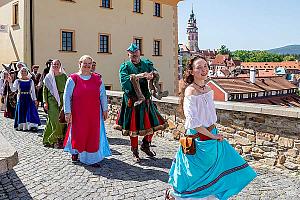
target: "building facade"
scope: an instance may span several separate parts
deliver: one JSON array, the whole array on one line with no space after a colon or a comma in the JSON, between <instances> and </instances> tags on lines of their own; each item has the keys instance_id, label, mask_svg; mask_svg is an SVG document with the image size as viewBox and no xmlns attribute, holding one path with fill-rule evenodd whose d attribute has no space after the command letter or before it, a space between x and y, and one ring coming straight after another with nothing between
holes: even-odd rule
<instances>
[{"instance_id":1,"label":"building facade","mask_svg":"<svg viewBox=\"0 0 300 200\"><path fill-rule=\"evenodd\" d=\"M68 74L78 70L78 60L82 55L87 54L91 55L97 63L96 71L102 74L105 83L109 89L116 90L121 90L118 77L119 65L127 59L127 54L126 49L131 42L135 43L140 47L142 55L153 61L155 66L159 71L161 75L161 84L164 90L168 90L173 95L177 90L178 63L177 58L178 53L177 8L177 4L180 0L122 0L122 1L110 0L9 0L0 3L0 25L5 25L9 28L7 32L0 32L0 63L9 63L12 61L23 61L29 65L38 64L43 68L45 62L50 58L60 59Z\"/></svg>"}]
</instances>

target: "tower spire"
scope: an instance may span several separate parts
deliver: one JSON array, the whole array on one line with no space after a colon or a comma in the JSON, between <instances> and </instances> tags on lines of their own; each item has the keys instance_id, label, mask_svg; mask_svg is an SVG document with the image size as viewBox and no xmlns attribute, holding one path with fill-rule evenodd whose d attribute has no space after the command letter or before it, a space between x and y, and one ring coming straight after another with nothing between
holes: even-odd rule
<instances>
[{"instance_id":1,"label":"tower spire","mask_svg":"<svg viewBox=\"0 0 300 200\"><path fill-rule=\"evenodd\" d=\"M198 32L197 23L194 12L193 11L193 5L192 3L192 8L189 20L188 21L187 31L188 41L187 47L192 51L195 52L199 51L198 42Z\"/></svg>"},{"instance_id":2,"label":"tower spire","mask_svg":"<svg viewBox=\"0 0 300 200\"><path fill-rule=\"evenodd\" d=\"M192 6L192 14L194 14L193 9L193 3Z\"/></svg>"}]
</instances>

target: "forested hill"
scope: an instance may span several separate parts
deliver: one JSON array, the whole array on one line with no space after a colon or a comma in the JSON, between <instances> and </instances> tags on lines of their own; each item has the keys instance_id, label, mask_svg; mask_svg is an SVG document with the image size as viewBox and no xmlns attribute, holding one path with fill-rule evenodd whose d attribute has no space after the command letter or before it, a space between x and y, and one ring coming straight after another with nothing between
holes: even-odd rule
<instances>
[{"instance_id":1,"label":"forested hill","mask_svg":"<svg viewBox=\"0 0 300 200\"><path fill-rule=\"evenodd\" d=\"M300 45L290 45L286 46L278 48L268 50L268 52L273 53L287 55L285 54L294 55L299 55L300 53Z\"/></svg>"}]
</instances>

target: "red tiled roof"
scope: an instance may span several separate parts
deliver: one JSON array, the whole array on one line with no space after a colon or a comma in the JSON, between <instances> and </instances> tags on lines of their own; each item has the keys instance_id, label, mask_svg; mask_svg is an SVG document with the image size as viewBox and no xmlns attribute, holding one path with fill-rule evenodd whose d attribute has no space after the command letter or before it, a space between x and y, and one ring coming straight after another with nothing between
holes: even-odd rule
<instances>
[{"instance_id":1,"label":"red tiled roof","mask_svg":"<svg viewBox=\"0 0 300 200\"><path fill-rule=\"evenodd\" d=\"M226 60L230 59L229 58L229 55L222 55L218 54L218 56L217 54L215 58L212 62L211 65L222 65L226 66Z\"/></svg>"},{"instance_id":2,"label":"red tiled roof","mask_svg":"<svg viewBox=\"0 0 300 200\"><path fill-rule=\"evenodd\" d=\"M224 66L231 67L240 66L241 64L242 63L238 60L234 60L228 55L222 55L218 54L213 60L211 64L211 65Z\"/></svg>"},{"instance_id":3,"label":"red tiled roof","mask_svg":"<svg viewBox=\"0 0 300 200\"><path fill-rule=\"evenodd\" d=\"M278 96L266 97L254 99L247 99L241 100L242 102L253 103L264 104L279 105L289 107L300 107L300 96L299 96L295 94L287 94L289 95Z\"/></svg>"},{"instance_id":4,"label":"red tiled roof","mask_svg":"<svg viewBox=\"0 0 300 200\"><path fill-rule=\"evenodd\" d=\"M275 71L276 70L271 70L267 69L265 70L258 70L258 76L261 77L265 77L276 76Z\"/></svg>"},{"instance_id":5,"label":"red tiled roof","mask_svg":"<svg viewBox=\"0 0 300 200\"><path fill-rule=\"evenodd\" d=\"M208 50L210 49L206 50L199 50L199 53L206 57L215 57L217 54L217 52L213 50Z\"/></svg>"},{"instance_id":6,"label":"red tiled roof","mask_svg":"<svg viewBox=\"0 0 300 200\"><path fill-rule=\"evenodd\" d=\"M271 77L257 77L255 83L251 83L249 79L250 78L213 78L212 80L225 90L228 93L248 93L255 92L274 91L278 91L297 88L297 87L284 78L280 76L275 76Z\"/></svg>"},{"instance_id":7,"label":"red tiled roof","mask_svg":"<svg viewBox=\"0 0 300 200\"><path fill-rule=\"evenodd\" d=\"M233 61L235 65L236 66L241 66L241 61L237 60L233 60Z\"/></svg>"},{"instance_id":8,"label":"red tiled roof","mask_svg":"<svg viewBox=\"0 0 300 200\"><path fill-rule=\"evenodd\" d=\"M228 77L230 75L230 71L228 70L229 69L223 68L219 70L225 75L223 76Z\"/></svg>"},{"instance_id":9,"label":"red tiled roof","mask_svg":"<svg viewBox=\"0 0 300 200\"><path fill-rule=\"evenodd\" d=\"M238 78L249 78L250 77L249 73L247 74L240 74L237 76L235 77Z\"/></svg>"},{"instance_id":10,"label":"red tiled roof","mask_svg":"<svg viewBox=\"0 0 300 200\"><path fill-rule=\"evenodd\" d=\"M241 65L243 68L244 69L256 68L257 69L274 69L278 67L282 67L286 69L300 69L300 62L298 61L285 61L281 62L242 62Z\"/></svg>"},{"instance_id":11,"label":"red tiled roof","mask_svg":"<svg viewBox=\"0 0 300 200\"><path fill-rule=\"evenodd\" d=\"M276 90L283 90L287 89L298 88L293 84L291 83L283 77L279 76L272 76L274 77L270 77L256 78L256 80L255 84L263 88L267 91Z\"/></svg>"},{"instance_id":12,"label":"red tiled roof","mask_svg":"<svg viewBox=\"0 0 300 200\"><path fill-rule=\"evenodd\" d=\"M228 93L242 93L259 92L263 92L264 90L260 88L255 85L251 84L250 81L247 80L242 78L213 78L212 80L218 84L220 86Z\"/></svg>"},{"instance_id":13,"label":"red tiled roof","mask_svg":"<svg viewBox=\"0 0 300 200\"><path fill-rule=\"evenodd\" d=\"M256 71L258 72L257 77L266 77L279 76L275 74L275 70L271 69L273 70L265 69L260 69ZM250 76L249 73L245 73L247 74L240 74L236 76L240 78L244 77L245 78Z\"/></svg>"}]
</instances>

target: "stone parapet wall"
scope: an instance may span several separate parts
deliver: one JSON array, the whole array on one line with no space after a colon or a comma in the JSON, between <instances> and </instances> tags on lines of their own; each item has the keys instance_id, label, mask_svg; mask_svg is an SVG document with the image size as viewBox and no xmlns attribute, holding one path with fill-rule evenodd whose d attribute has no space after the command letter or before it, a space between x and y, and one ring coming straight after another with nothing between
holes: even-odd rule
<instances>
[{"instance_id":1,"label":"stone parapet wall","mask_svg":"<svg viewBox=\"0 0 300 200\"><path fill-rule=\"evenodd\" d=\"M289 108L278 106L233 102L215 102L218 119L217 126L220 133L224 135L231 145L247 160L256 160L274 166L283 167L292 170L300 170L300 108ZM162 115L168 120L169 126L167 130L158 132L157 135L171 139L179 139L180 134L184 132L184 120L179 117L178 110L178 97L167 97L160 101L154 100ZM114 124L122 101L122 93L114 91L107 91L109 100L110 116L110 122Z\"/></svg>"},{"instance_id":2,"label":"stone parapet wall","mask_svg":"<svg viewBox=\"0 0 300 200\"><path fill-rule=\"evenodd\" d=\"M4 137L0 132L0 174L1 174L13 169L14 166L17 165L18 161L18 154L15 148L11 146L11 145Z\"/></svg>"}]
</instances>

